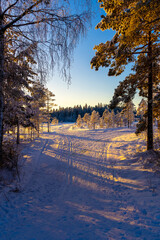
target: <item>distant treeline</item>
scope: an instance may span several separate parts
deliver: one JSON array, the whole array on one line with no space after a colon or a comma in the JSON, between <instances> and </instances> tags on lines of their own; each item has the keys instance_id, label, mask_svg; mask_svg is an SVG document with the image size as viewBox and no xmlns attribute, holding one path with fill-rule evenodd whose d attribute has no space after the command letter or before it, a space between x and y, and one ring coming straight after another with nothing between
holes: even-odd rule
<instances>
[{"instance_id":1,"label":"distant treeline","mask_svg":"<svg viewBox=\"0 0 160 240\"><path fill-rule=\"evenodd\" d=\"M100 117L102 117L102 115L105 109L109 109L107 103L106 105L101 103L99 103L99 104L93 107L86 104L85 106L78 105L73 107L69 107L63 108L65 107L60 107L60 108L53 111L53 113L51 113L51 118L52 118L56 117L59 121L60 122L76 122L77 119L79 114L80 114L82 118L86 112L87 113L91 114L93 110L94 110L99 113ZM118 107L114 109L114 111L115 113L120 112L122 109Z\"/></svg>"}]
</instances>

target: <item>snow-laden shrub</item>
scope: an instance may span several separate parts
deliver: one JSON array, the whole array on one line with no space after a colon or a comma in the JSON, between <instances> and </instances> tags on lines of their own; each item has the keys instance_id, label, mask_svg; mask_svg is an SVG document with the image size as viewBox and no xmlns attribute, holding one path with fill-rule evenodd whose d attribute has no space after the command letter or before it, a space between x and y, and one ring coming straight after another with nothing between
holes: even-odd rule
<instances>
[{"instance_id":1,"label":"snow-laden shrub","mask_svg":"<svg viewBox=\"0 0 160 240\"><path fill-rule=\"evenodd\" d=\"M158 128L156 130L155 128L154 135L154 149L160 151L160 132Z\"/></svg>"},{"instance_id":2,"label":"snow-laden shrub","mask_svg":"<svg viewBox=\"0 0 160 240\"><path fill-rule=\"evenodd\" d=\"M52 120L51 124L56 125L60 122L58 120L55 116Z\"/></svg>"},{"instance_id":3,"label":"snow-laden shrub","mask_svg":"<svg viewBox=\"0 0 160 240\"><path fill-rule=\"evenodd\" d=\"M1 166L2 167L7 168L11 170L15 169L17 172L18 174L18 166L19 152L16 145L12 142L10 141L6 141L4 142L3 143L2 149L3 153L3 162Z\"/></svg>"}]
</instances>

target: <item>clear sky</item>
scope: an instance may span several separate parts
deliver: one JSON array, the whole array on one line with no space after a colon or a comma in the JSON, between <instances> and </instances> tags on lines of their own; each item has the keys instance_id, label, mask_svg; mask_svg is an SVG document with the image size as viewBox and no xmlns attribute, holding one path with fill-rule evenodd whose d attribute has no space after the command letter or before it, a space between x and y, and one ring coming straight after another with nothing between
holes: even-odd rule
<instances>
[{"instance_id":1,"label":"clear sky","mask_svg":"<svg viewBox=\"0 0 160 240\"><path fill-rule=\"evenodd\" d=\"M70 86L61 79L58 73L54 73L54 74L49 80L47 85L50 91L51 91L56 95L55 97L56 101L55 102L58 106L65 107L71 107L75 105L85 105L85 104L93 106L99 103L108 104L112 98L114 90L120 81L124 80L125 76L130 72L127 69L121 76L117 77L108 77L107 74L108 69L104 68L100 68L99 71L94 71L96 70L90 68L90 62L95 52L93 49L94 46L111 39L114 34L113 30L108 30L103 32L100 30L95 30L95 26L100 22L102 12L100 12L98 1L95 5L97 12L93 21L92 22L92 26L87 33L85 38L81 39L74 52L74 60L71 67L72 82Z\"/></svg>"}]
</instances>

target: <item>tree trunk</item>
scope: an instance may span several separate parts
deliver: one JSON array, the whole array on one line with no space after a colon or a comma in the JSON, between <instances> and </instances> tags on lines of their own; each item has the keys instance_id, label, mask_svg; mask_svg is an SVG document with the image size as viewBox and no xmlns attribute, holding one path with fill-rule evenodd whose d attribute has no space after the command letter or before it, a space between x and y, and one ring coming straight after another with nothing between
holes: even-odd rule
<instances>
[{"instance_id":1,"label":"tree trunk","mask_svg":"<svg viewBox=\"0 0 160 240\"><path fill-rule=\"evenodd\" d=\"M37 135L39 139L40 128L39 123L39 122L38 120L38 124L37 128L38 126L37 131Z\"/></svg>"},{"instance_id":2,"label":"tree trunk","mask_svg":"<svg viewBox=\"0 0 160 240\"><path fill-rule=\"evenodd\" d=\"M31 140L32 140L32 127L30 127Z\"/></svg>"},{"instance_id":3,"label":"tree trunk","mask_svg":"<svg viewBox=\"0 0 160 240\"><path fill-rule=\"evenodd\" d=\"M48 134L50 131L50 120L49 107L49 98L48 96L47 103L47 111L48 125Z\"/></svg>"},{"instance_id":4,"label":"tree trunk","mask_svg":"<svg viewBox=\"0 0 160 240\"><path fill-rule=\"evenodd\" d=\"M4 32L2 30L3 22L1 18L0 20L0 165L2 162L2 150L3 134L3 109L4 105L3 96L3 91L2 86L3 88L4 74ZM0 8L0 12L1 14L1 10Z\"/></svg>"},{"instance_id":5,"label":"tree trunk","mask_svg":"<svg viewBox=\"0 0 160 240\"><path fill-rule=\"evenodd\" d=\"M153 111L152 107L153 103L153 89L152 91L153 86L152 69L152 48L151 35L151 31L149 34L148 52L149 66L148 83L148 118L147 135L147 150L149 150L153 149Z\"/></svg>"},{"instance_id":6,"label":"tree trunk","mask_svg":"<svg viewBox=\"0 0 160 240\"><path fill-rule=\"evenodd\" d=\"M39 110L38 108L38 114L37 125L37 129L38 139L39 137L40 129L39 116Z\"/></svg>"},{"instance_id":7,"label":"tree trunk","mask_svg":"<svg viewBox=\"0 0 160 240\"><path fill-rule=\"evenodd\" d=\"M17 138L16 143L19 144L20 142L20 130L19 121L17 121Z\"/></svg>"},{"instance_id":8,"label":"tree trunk","mask_svg":"<svg viewBox=\"0 0 160 240\"><path fill-rule=\"evenodd\" d=\"M50 121L49 123L50 120L48 116L48 134L50 131Z\"/></svg>"}]
</instances>

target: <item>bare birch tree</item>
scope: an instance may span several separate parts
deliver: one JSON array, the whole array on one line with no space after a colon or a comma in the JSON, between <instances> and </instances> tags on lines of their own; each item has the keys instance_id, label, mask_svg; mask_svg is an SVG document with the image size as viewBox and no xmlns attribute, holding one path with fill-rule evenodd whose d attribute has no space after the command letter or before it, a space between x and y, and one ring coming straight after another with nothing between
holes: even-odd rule
<instances>
[{"instance_id":1,"label":"bare birch tree","mask_svg":"<svg viewBox=\"0 0 160 240\"><path fill-rule=\"evenodd\" d=\"M90 0L84 0L86 8L86 12L83 11L76 14L74 8L74 4L78 1L52 0L0 0L0 162L2 162L2 152L3 130L3 108L4 104L3 97L3 85L5 73L4 69L4 65L6 44L10 45L18 53L19 49L22 50L32 43L37 51L37 61L39 64L39 73L42 78L44 74L43 67L50 60L52 67L61 62L61 72L65 79L70 79L70 74L69 70L70 64L70 55L76 44L79 36L84 32L85 23L89 18L89 4ZM7 34L11 37L6 38Z\"/></svg>"}]
</instances>

